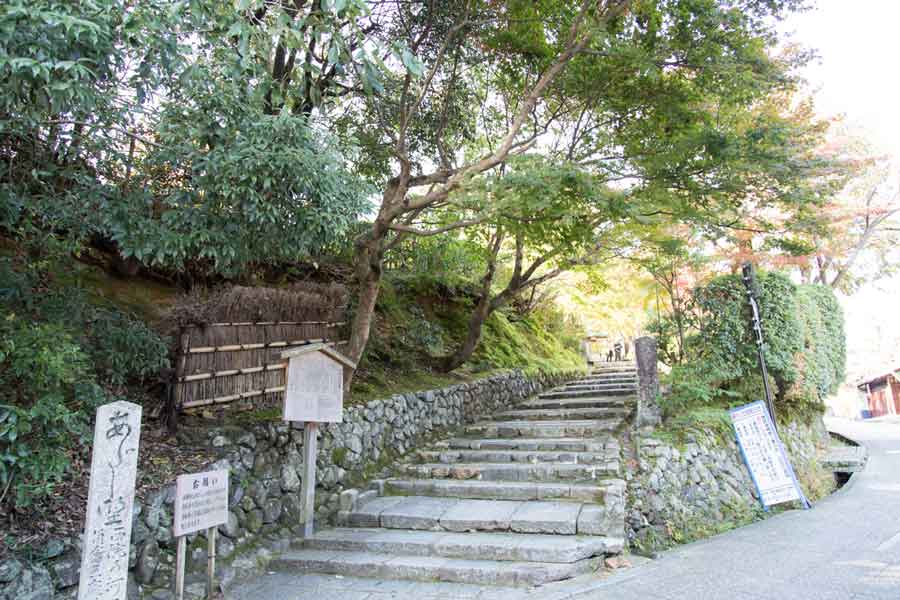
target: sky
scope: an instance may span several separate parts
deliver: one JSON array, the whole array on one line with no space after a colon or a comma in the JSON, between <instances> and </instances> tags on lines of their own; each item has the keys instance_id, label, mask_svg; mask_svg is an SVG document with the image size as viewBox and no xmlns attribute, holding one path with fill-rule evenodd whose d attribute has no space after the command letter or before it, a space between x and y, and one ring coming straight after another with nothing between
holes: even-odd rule
<instances>
[{"instance_id":1,"label":"sky","mask_svg":"<svg viewBox=\"0 0 900 600\"><path fill-rule=\"evenodd\" d=\"M795 15L782 25L782 30L803 46L818 50L819 59L802 71L815 93L818 109L824 115L844 114L849 123L860 127L869 139L884 152L900 158L900 111L896 108L900 95L900 79L898 75L898 60L900 56L900 0L818 0L817 9Z\"/></svg>"},{"instance_id":2,"label":"sky","mask_svg":"<svg viewBox=\"0 0 900 600\"><path fill-rule=\"evenodd\" d=\"M820 57L802 71L815 95L817 108L822 116L844 115L846 122L871 142L878 152L900 159L900 81L898 65L900 61L900 0L818 0L815 10L793 16L780 29L803 47L816 49ZM861 373L875 371L896 361L895 368L900 367L900 312L895 309L900 294L900 278L894 277L867 285L849 298L842 298L847 323L850 378Z\"/></svg>"}]
</instances>

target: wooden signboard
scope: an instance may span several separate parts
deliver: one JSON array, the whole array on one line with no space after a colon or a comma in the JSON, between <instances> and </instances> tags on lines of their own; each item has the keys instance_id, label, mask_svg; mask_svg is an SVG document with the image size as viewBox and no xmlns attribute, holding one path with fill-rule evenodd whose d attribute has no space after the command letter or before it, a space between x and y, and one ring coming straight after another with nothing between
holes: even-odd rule
<instances>
[{"instance_id":1,"label":"wooden signboard","mask_svg":"<svg viewBox=\"0 0 900 600\"><path fill-rule=\"evenodd\" d=\"M178 600L183 599L186 551L186 535L207 529L208 552L207 561L207 597L212 600L214 592L215 548L217 527L227 522L228 512L229 479L227 469L193 474L180 475L177 479L173 529L178 540L176 562L175 594Z\"/></svg>"},{"instance_id":2,"label":"wooden signboard","mask_svg":"<svg viewBox=\"0 0 900 600\"><path fill-rule=\"evenodd\" d=\"M78 596L78 600L122 600L126 598L128 566L142 408L138 405L123 400L100 406L97 412L93 445L88 498Z\"/></svg>"},{"instance_id":3,"label":"wooden signboard","mask_svg":"<svg viewBox=\"0 0 900 600\"><path fill-rule=\"evenodd\" d=\"M220 525L228 521L228 501L229 479L227 470L219 470L178 476L176 486L176 494L174 510L174 535L178 537Z\"/></svg>"},{"instance_id":4,"label":"wooden signboard","mask_svg":"<svg viewBox=\"0 0 900 600\"><path fill-rule=\"evenodd\" d=\"M301 348L282 353L282 357L289 359L284 407L284 420L304 422L341 422L343 407L343 382L344 366L348 363L347 359L326 344L314 344Z\"/></svg>"},{"instance_id":5,"label":"wooden signboard","mask_svg":"<svg viewBox=\"0 0 900 600\"><path fill-rule=\"evenodd\" d=\"M335 350L329 344L314 344L282 353L282 357L289 360L288 366L284 406L284 421L304 422L303 462L301 500L302 507L301 516L304 537L310 537L313 531L318 422L341 422L343 409L343 376L345 368L356 368L355 363Z\"/></svg>"}]
</instances>

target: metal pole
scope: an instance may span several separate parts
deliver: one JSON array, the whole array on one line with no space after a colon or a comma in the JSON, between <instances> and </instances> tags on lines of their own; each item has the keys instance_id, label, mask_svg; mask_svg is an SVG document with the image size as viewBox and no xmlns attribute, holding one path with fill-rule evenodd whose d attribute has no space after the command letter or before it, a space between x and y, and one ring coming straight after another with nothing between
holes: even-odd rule
<instances>
[{"instance_id":1,"label":"metal pole","mask_svg":"<svg viewBox=\"0 0 900 600\"><path fill-rule=\"evenodd\" d=\"M752 311L752 327L754 331L757 348L759 362L763 380L766 405L772 421L773 427L777 428L774 406L771 390L769 385L767 369L764 354L764 341L762 328L758 305L754 290L754 272L752 263L745 263L742 268L743 280L748 298Z\"/></svg>"}]
</instances>

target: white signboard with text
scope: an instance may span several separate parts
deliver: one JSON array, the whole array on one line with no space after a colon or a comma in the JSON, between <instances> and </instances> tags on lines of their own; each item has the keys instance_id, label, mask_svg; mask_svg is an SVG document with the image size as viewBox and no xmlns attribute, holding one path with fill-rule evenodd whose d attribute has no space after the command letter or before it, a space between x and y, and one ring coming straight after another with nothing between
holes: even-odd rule
<instances>
[{"instance_id":1,"label":"white signboard with text","mask_svg":"<svg viewBox=\"0 0 900 600\"><path fill-rule=\"evenodd\" d=\"M315 422L342 422L343 381L344 366L323 352L310 352L289 358L283 420L290 421Z\"/></svg>"},{"instance_id":2,"label":"white signboard with text","mask_svg":"<svg viewBox=\"0 0 900 600\"><path fill-rule=\"evenodd\" d=\"M763 402L759 401L731 410L730 412L738 443L753 480L758 490L761 503L765 507L796 500L805 501L794 472L771 418Z\"/></svg>"},{"instance_id":3,"label":"white signboard with text","mask_svg":"<svg viewBox=\"0 0 900 600\"><path fill-rule=\"evenodd\" d=\"M178 537L204 530L226 523L228 519L228 507L229 479L227 470L220 470L178 476L176 484L176 494L174 510L174 535Z\"/></svg>"}]
</instances>

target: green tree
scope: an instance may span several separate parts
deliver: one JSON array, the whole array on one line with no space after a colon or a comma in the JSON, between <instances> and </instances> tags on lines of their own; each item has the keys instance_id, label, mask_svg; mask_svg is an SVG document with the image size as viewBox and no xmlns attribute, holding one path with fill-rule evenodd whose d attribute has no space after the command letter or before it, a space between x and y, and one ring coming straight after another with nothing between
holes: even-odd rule
<instances>
[{"instance_id":1,"label":"green tree","mask_svg":"<svg viewBox=\"0 0 900 600\"><path fill-rule=\"evenodd\" d=\"M448 371L461 366L477 349L484 323L493 312L509 305L527 294L534 295L539 287L578 265L595 262L612 254L617 223L624 211L624 196L599 184L593 176L573 164L551 164L538 157L523 156L510 160L500 174L481 180L477 189L466 189L458 194L466 199L455 198L455 204L469 206L477 215L496 210L495 218L467 229L467 235L480 240L485 249L486 267L480 282L465 339L443 362L442 367ZM484 203L490 203L493 207L485 208ZM498 281L504 282L496 290Z\"/></svg>"}]
</instances>

